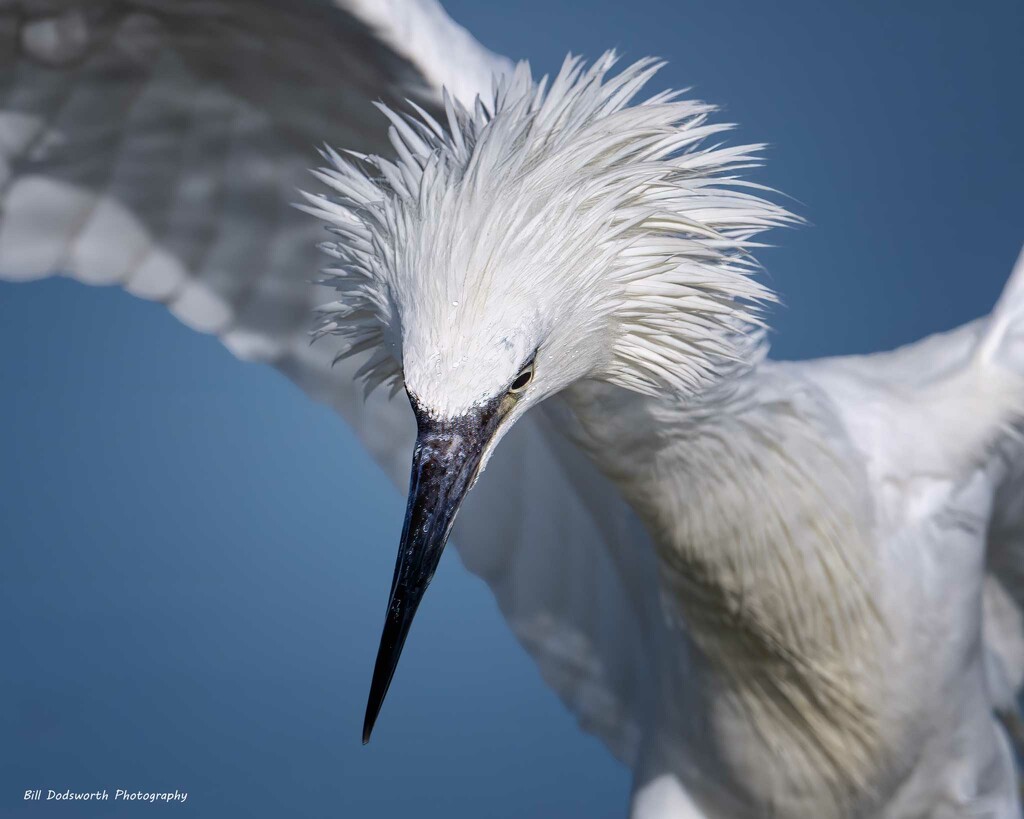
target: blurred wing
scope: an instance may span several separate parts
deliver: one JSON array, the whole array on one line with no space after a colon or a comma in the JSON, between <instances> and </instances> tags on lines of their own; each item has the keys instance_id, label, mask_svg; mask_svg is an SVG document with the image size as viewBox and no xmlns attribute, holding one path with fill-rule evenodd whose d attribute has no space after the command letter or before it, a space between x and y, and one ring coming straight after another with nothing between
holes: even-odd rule
<instances>
[{"instance_id":1,"label":"blurred wing","mask_svg":"<svg viewBox=\"0 0 1024 819\"><path fill-rule=\"evenodd\" d=\"M1024 436L1024 410L1017 417L1015 425L1004 429L995 452L995 472L997 479L988 534L986 557L987 572L984 605L984 634L988 657L988 674L996 705L1007 715L1012 715L1011 732L1019 751L1024 750L1024 724L1020 720L1018 699L1024 688ZM1024 250L1022 250L1007 284L980 337L979 355L996 366L1010 370L1017 378L1024 377Z\"/></svg>"},{"instance_id":2,"label":"blurred wing","mask_svg":"<svg viewBox=\"0 0 1024 819\"><path fill-rule=\"evenodd\" d=\"M360 431L374 456L396 474L395 413L380 413L373 424L364 423L368 413L378 416L378 402L365 409L351 379L357 360L331 371L332 343L308 347L313 307L331 299L309 283L324 262L315 245L325 238L322 227L290 206L299 186L308 187L317 144L325 142L374 153L387 147L385 120L370 105L375 99L398 105L408 96L431 108L443 83L463 91L490 86L492 72L505 70L506 61L485 50L432 0L350 0L277 3L264 0L117 0L0 0L0 277L18 281L61 273L91 284L118 284L139 297L163 302L187 326L217 335L240 358L273 363L314 397L334 404Z\"/></svg>"},{"instance_id":3,"label":"blurred wing","mask_svg":"<svg viewBox=\"0 0 1024 819\"><path fill-rule=\"evenodd\" d=\"M1023 406L1015 422L990 432L991 451L980 454L992 495L986 542L986 573L983 595L983 636L986 649L986 671L994 706L1002 712L1016 713L1017 699L1024 688L1024 438L1022 434ZM1001 369L1013 373L1014 379L998 381L1013 390L1024 373L1024 254L1023 250L992 313L948 332L938 334L889 352L809 362L812 367L850 373L862 382L898 385L900 390L915 390L965 369L980 368L987 378L995 378ZM1024 748L1024 722L1017 740Z\"/></svg>"},{"instance_id":4,"label":"blurred wing","mask_svg":"<svg viewBox=\"0 0 1024 819\"><path fill-rule=\"evenodd\" d=\"M397 485L405 486L412 443L412 418L404 396L389 402L380 390L365 401L353 378L359 359L344 360L332 369L334 338L307 344L314 306L335 298L309 283L324 262L314 246L325 237L318 223L290 207L321 142L366 152L389 153L384 118L370 107L374 99L398 106L405 96L434 108L444 84L465 101L490 87L492 73L509 67L450 20L434 0L310 0L286 4L259 0L0 0L0 279L24 280L61 273L91 284L118 284L140 297L163 302L185 325L217 335L238 357L272 363L313 397L337 408ZM520 424L497 454L462 515L454 538L468 567L490 583L511 626L540 664L542 673L589 729L598 733L627 761L633 756L649 629L656 598L646 542L626 504L536 412Z\"/></svg>"},{"instance_id":5,"label":"blurred wing","mask_svg":"<svg viewBox=\"0 0 1024 819\"><path fill-rule=\"evenodd\" d=\"M986 547L986 575L983 596L983 633L986 650L986 672L995 707L1006 714L1017 714L1017 698L1024 687L1024 444L1019 417L1016 424L997 431L989 463L993 493ZM910 387L968 367L988 367L1013 373L1018 378L1024 376L1024 255L1022 251L992 314L944 334L939 334L912 345L871 359L878 367L873 374ZM1024 733L1015 739L1024 743Z\"/></svg>"},{"instance_id":6,"label":"blurred wing","mask_svg":"<svg viewBox=\"0 0 1024 819\"><path fill-rule=\"evenodd\" d=\"M455 531L455 542L465 566L488 582L508 623L538 664L545 680L576 715L583 729L598 736L621 761L634 768L645 723L645 705L655 704L657 647L664 638L654 549L640 522L617 491L565 435L568 411L556 396L522 418L503 441L468 498Z\"/></svg>"}]
</instances>

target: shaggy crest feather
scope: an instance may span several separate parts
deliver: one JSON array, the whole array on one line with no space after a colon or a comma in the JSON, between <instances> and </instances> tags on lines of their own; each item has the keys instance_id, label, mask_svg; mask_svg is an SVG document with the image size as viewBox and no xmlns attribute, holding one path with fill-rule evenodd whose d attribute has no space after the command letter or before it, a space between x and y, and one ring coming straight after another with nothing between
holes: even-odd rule
<instances>
[{"instance_id":1,"label":"shaggy crest feather","mask_svg":"<svg viewBox=\"0 0 1024 819\"><path fill-rule=\"evenodd\" d=\"M308 195L305 210L325 220L340 240L321 245L337 262L323 281L339 291L339 300L324 307L316 335L333 334L346 339L341 356L373 350L361 373L369 390L386 381L398 390L403 382L403 351L438 345L437 330L419 326L425 314L466 336L471 307L481 316L544 285L542 336L603 337L598 357L580 363L579 372L644 394L676 393L690 395L755 358L764 346L759 307L773 295L753 277L752 238L767 228L794 221L792 214L755 194L761 187L737 179L736 171L758 164L759 145L725 147L704 142L733 126L707 121L714 107L665 91L639 103L630 104L662 64L648 57L609 77L617 58L609 51L587 69L578 57L568 56L555 80L534 82L527 62L495 82L493 98L467 109L444 94L445 124L411 102L415 115L400 114L381 104L397 159L322 151L329 165L315 172L334 195ZM458 367L458 359L435 352L434 367Z\"/></svg>"}]
</instances>

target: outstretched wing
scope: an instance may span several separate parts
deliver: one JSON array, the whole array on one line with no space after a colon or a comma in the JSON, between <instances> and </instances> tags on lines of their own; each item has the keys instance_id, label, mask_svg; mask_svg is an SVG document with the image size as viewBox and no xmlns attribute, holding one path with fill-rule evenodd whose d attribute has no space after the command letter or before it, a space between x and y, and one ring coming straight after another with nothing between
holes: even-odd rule
<instances>
[{"instance_id":1,"label":"outstretched wing","mask_svg":"<svg viewBox=\"0 0 1024 819\"><path fill-rule=\"evenodd\" d=\"M1017 699L1024 689L1024 436L1024 409L1020 402L1024 363L1024 254L1023 250L992 313L948 332L940 333L889 352L814 361L806 365L809 371L851 376L860 384L898 385L898 389L916 393L954 374L973 371L995 386L993 395L1009 406L1008 412L999 415L998 426L981 430L984 450L975 453L991 495L986 542L986 573L983 591L983 638L985 646L986 674L994 707L1015 721L1016 741L1024 747L1024 722L1019 721Z\"/></svg>"},{"instance_id":2,"label":"outstretched wing","mask_svg":"<svg viewBox=\"0 0 1024 819\"><path fill-rule=\"evenodd\" d=\"M988 473L993 492L986 546L986 574L983 595L983 635L986 651L986 673L994 706L1013 721L1015 732L1024 729L1018 717L1018 699L1024 687L1024 440L1021 436L1021 406L1007 423L989 436ZM946 333L936 335L895 351L870 357L872 376L912 387L967 368L993 368L992 379L1001 371L1011 374L1004 389L1018 401L1020 379L1024 377L1024 253L1023 249L991 314ZM1018 743L1024 742L1024 733L1014 737Z\"/></svg>"},{"instance_id":3,"label":"outstretched wing","mask_svg":"<svg viewBox=\"0 0 1024 819\"><path fill-rule=\"evenodd\" d=\"M1024 437L1024 419L1019 416L1004 430L994 454L997 483L987 541L984 633L988 657L988 675L996 706L1011 717L1012 734L1019 750L1024 746L1024 726L1019 715L1018 698L1024 688ZM1019 379L1024 377L1024 250L1022 250L1007 284L980 337L980 353L995 366L1007 369Z\"/></svg>"},{"instance_id":4,"label":"outstretched wing","mask_svg":"<svg viewBox=\"0 0 1024 819\"><path fill-rule=\"evenodd\" d=\"M438 104L442 84L466 102L491 87L491 75L508 67L450 20L434 0L309 0L287 4L258 0L0 0L0 279L25 280L61 273L91 284L119 284L140 297L161 301L188 326L217 335L238 357L273 364L315 398L335 406L397 485L405 484L412 443L412 418L403 395L390 402L380 390L365 401L353 378L359 358L332 364L333 338L308 345L314 306L334 298L308 282L322 264L315 246L324 237L318 224L290 207L296 188L308 186L314 146L323 142L366 152L387 153L386 121L369 105L374 99L397 105L407 96L430 109ZM656 612L650 551L636 521L615 491L538 415L524 420L498 452L462 514L454 539L467 566L489 582L509 622L566 703L627 762L632 758Z\"/></svg>"}]
</instances>

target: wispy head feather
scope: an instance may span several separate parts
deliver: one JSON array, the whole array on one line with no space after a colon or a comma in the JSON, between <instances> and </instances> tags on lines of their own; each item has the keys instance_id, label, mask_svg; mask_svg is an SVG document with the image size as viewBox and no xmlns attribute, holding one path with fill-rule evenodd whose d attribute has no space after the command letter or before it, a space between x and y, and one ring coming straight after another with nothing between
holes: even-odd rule
<instances>
[{"instance_id":1,"label":"wispy head feather","mask_svg":"<svg viewBox=\"0 0 1024 819\"><path fill-rule=\"evenodd\" d=\"M737 171L758 164L759 145L729 147L705 142L733 126L707 121L714 107L666 91L636 104L633 100L662 63L644 58L610 77L616 56L610 51L589 67L570 55L553 81L534 82L526 62L495 84L493 98L467 109L444 94L444 124L416 105L414 114L401 114L379 105L389 122L396 159L323 152L329 165L316 174L335 194L308 197L308 210L326 221L340 239L322 246L337 262L326 281L339 291L339 301L326 307L319 331L346 337L345 354L374 349L363 371L369 389L385 381L401 386L404 355L430 347L435 367L458 366L436 337L440 323L455 336L469 337L474 326L487 329L508 346L509 327L502 325L506 303L533 311L544 348L557 345L573 354L584 339L601 339L580 357L577 378L587 374L645 394L693 393L752 358L761 344L759 308L772 294L753 278L752 239L765 229L795 220L787 211L757 195L764 189L736 178Z\"/></svg>"}]
</instances>

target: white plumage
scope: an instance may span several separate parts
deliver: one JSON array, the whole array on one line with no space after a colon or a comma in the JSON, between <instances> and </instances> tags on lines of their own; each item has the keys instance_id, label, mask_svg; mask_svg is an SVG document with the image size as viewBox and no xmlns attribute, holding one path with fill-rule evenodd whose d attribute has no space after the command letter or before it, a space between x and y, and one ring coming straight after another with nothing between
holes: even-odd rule
<instances>
[{"instance_id":1,"label":"white plumage","mask_svg":"<svg viewBox=\"0 0 1024 819\"><path fill-rule=\"evenodd\" d=\"M535 84L525 63L497 83L494 99L469 110L446 98L446 128L426 113L411 119L386 109L396 160L368 156L362 164L330 152L331 167L317 174L338 196L310 198L313 213L326 219L341 238L325 247L341 264L332 282L343 295L338 309L327 314L321 331L347 335L353 351L379 350L365 373L370 387L383 380L409 384L433 408L451 415L464 411L510 381L524 358L541 345L548 360L538 368L534 391L559 367L558 388L585 376L600 376L612 383L648 394L691 395L720 377L726 362L743 365L757 346L756 304L770 295L752 276L751 236L792 219L784 210L750 193L734 175L756 161L757 146L703 148L702 141L731 127L706 121L712 107L664 93L630 106L659 65L653 60L640 61L609 80L615 56L607 54L585 72L580 59L569 59L549 87L546 78ZM492 383L479 382L485 371Z\"/></svg>"},{"instance_id":2,"label":"white plumage","mask_svg":"<svg viewBox=\"0 0 1024 819\"><path fill-rule=\"evenodd\" d=\"M239 356L272 362L314 395L338 406L397 483L405 480L411 441L405 398L374 391L363 405L355 379L407 389L423 418L447 423L499 402L503 414L480 459L515 425L457 522L454 537L467 566L490 583L510 624L566 704L635 772L633 817L1018 816L1014 755L996 714L1013 721L1024 668L1019 579L1024 459L1017 427L1024 404L1022 264L991 317L889 354L794 364L765 362L757 305L770 297L749 257L755 234L793 218L735 173L756 160L757 146L703 147L720 130L707 106L665 94L631 105L657 65L645 60L612 76L608 55L589 68L571 59L549 86L481 49L431 2L341 3L288 15L257 1L182 6L151 1L114 7L20 3L6 18L17 33L17 78L0 108L1 150L8 169L0 228L0 276L20 279L63 272L165 301L186 323L218 334ZM320 230L287 207L313 144L324 140L357 156L328 152L319 178L333 191L308 203L338 234L323 247L335 260L324 285L308 285ZM533 379L512 398L504 393L527 364ZM329 99L313 79L313 67L333 72ZM316 307L321 307L320 341L305 344ZM368 108L381 97L384 117Z\"/></svg>"}]
</instances>

